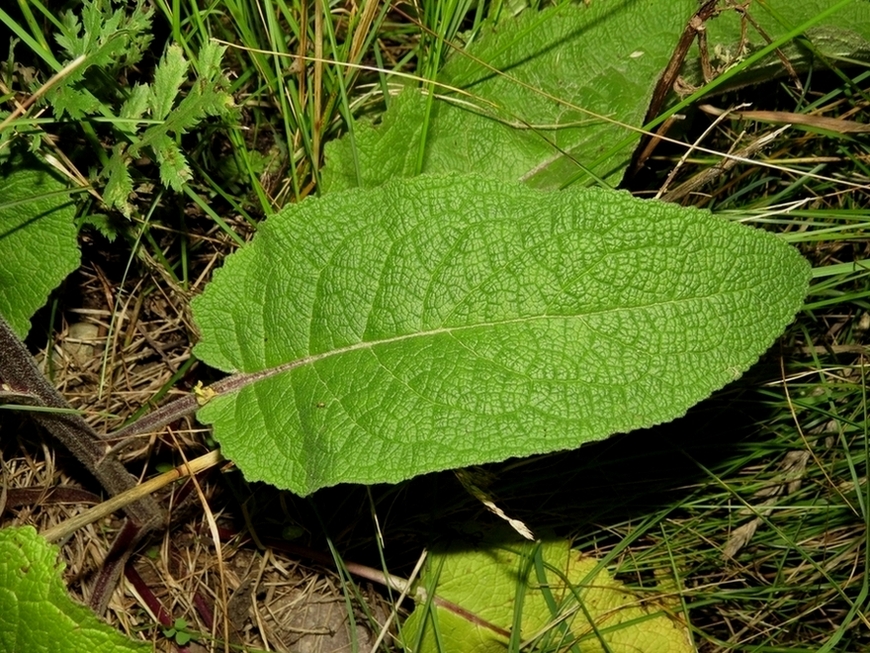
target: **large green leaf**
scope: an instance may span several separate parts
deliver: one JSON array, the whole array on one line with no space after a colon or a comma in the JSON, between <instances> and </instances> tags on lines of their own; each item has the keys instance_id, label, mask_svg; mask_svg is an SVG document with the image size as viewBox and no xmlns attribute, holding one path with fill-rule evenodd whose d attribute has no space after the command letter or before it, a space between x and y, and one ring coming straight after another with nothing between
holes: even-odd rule
<instances>
[{"instance_id":1,"label":"large green leaf","mask_svg":"<svg viewBox=\"0 0 870 653\"><path fill-rule=\"evenodd\" d=\"M487 30L463 52L454 53L438 77L437 96L427 116L428 99L420 89L408 88L393 100L377 125L361 121L349 135L327 144L321 187L325 190L375 186L398 176L414 176L421 146L425 151L421 173L472 172L507 180L523 180L535 188L557 188L578 175L580 163L614 185L619 182L638 138L626 126L641 127L656 83L671 58L679 38L699 3L681 0L626 0L613 2L570 3L540 12L526 10L518 19L505 21ZM764 31L763 35L739 12L727 8L706 23L708 54L717 73L721 73L802 24L813 23L800 40L791 40L722 86L719 90L766 80L786 72L780 56L788 59L795 70L826 66L824 58L870 60L870 4L856 0L833 13L825 13L834 5L828 0L769 0L748 5L748 14ZM698 47L694 47L681 72L687 82L703 85ZM428 125L425 144L421 145L424 124Z\"/></svg>"},{"instance_id":2,"label":"large green leaf","mask_svg":"<svg viewBox=\"0 0 870 653\"><path fill-rule=\"evenodd\" d=\"M620 0L616 2L567 3L541 12L529 11L489 29L464 52L454 53L438 77L439 82L462 93L439 87L430 118L426 117L427 98L417 89L407 89L393 101L378 127L363 123L352 134L327 145L322 187L329 190L379 184L395 177L414 175L424 122L429 123L423 172L472 172L507 180L523 180L538 188L557 188L578 169L578 163L590 167L604 151L632 134L624 125L641 126L655 84L690 16L697 10L697 0ZM636 139L593 167L596 174L618 184ZM617 120L621 125L594 116Z\"/></svg>"},{"instance_id":3,"label":"large green leaf","mask_svg":"<svg viewBox=\"0 0 870 653\"><path fill-rule=\"evenodd\" d=\"M47 543L32 527L10 528L0 529L0 650L12 653L46 653L86 651L90 653L125 653L151 651L151 645L130 640L100 620L86 607L73 601L67 593L62 578L64 564L58 561L58 547Z\"/></svg>"},{"instance_id":4,"label":"large green leaf","mask_svg":"<svg viewBox=\"0 0 870 653\"><path fill-rule=\"evenodd\" d=\"M34 312L45 304L48 295L67 275L78 267L80 257L77 241L77 231L73 221L75 209L66 184L49 168L32 157L0 157L0 312L10 324L17 335L23 339L30 329L30 319Z\"/></svg>"},{"instance_id":5,"label":"large green leaf","mask_svg":"<svg viewBox=\"0 0 870 653\"><path fill-rule=\"evenodd\" d=\"M192 307L203 336L195 354L213 367L241 374L213 386L214 396L198 415L212 425L225 455L234 460L250 480L260 479L302 494L339 482L394 482L425 472L580 446L584 442L670 420L737 376L757 359L793 317L806 291L810 268L797 252L774 236L694 210L595 189L551 193L475 177L410 178L365 191L358 189L301 202L266 221L251 244L230 257Z\"/></svg>"},{"instance_id":6,"label":"large green leaf","mask_svg":"<svg viewBox=\"0 0 870 653\"><path fill-rule=\"evenodd\" d=\"M686 626L672 616L679 606L647 589L642 595L636 595L610 575L596 559L572 550L565 541L512 543L506 542L430 553L419 582L429 595L426 601L421 601L405 623L401 635L407 651L418 653L502 653L508 649L509 634L515 623L521 628L517 641L536 643L527 650L576 650L585 653L688 653L693 650Z\"/></svg>"}]
</instances>

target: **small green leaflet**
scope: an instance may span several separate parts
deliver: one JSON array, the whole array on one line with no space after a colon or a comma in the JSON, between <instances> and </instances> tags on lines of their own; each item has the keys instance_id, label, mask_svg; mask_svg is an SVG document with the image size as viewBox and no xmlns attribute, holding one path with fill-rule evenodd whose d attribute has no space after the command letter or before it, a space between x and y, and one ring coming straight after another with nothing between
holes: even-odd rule
<instances>
[{"instance_id":1,"label":"small green leaflet","mask_svg":"<svg viewBox=\"0 0 870 653\"><path fill-rule=\"evenodd\" d=\"M113 10L110 0L85 0L76 7L76 11L70 10L63 12L60 23L55 22L58 28L55 38L67 56L64 66L81 55L86 57L82 64L51 89L46 96L56 112L62 116L65 112L72 119L81 119L90 114L106 114L105 98L94 95L94 86L86 82L86 71L92 68L101 68L108 79L113 79L118 70L134 66L148 49L153 39L150 31L153 8L144 8L142 0L125 4L120 8Z\"/></svg>"},{"instance_id":2,"label":"small green leaflet","mask_svg":"<svg viewBox=\"0 0 870 653\"><path fill-rule=\"evenodd\" d=\"M21 528L9 527L0 529L0 651L19 653L46 653L82 651L97 653L142 653L153 650L148 643L131 641L116 630L100 620L86 607L73 601L69 596L62 580L64 564L58 561L58 547L47 543L31 526Z\"/></svg>"},{"instance_id":3,"label":"small green leaflet","mask_svg":"<svg viewBox=\"0 0 870 653\"><path fill-rule=\"evenodd\" d=\"M772 235L702 212L596 189L549 193L476 177L452 176L403 179L374 189L330 194L292 206L266 221L251 244L230 257L192 307L203 338L194 351L204 363L237 375L212 386L218 393L199 412L200 420L211 425L225 455L236 462L249 480L262 480L303 495L340 482L394 482L427 472L576 447L585 442L673 419L747 369L792 320L807 290L809 267L798 252Z\"/></svg>"},{"instance_id":4,"label":"small green leaflet","mask_svg":"<svg viewBox=\"0 0 870 653\"><path fill-rule=\"evenodd\" d=\"M153 116L165 119L163 123L147 128L139 140L131 144L129 152L132 157L138 156L143 148L152 148L161 166L161 181L178 192L191 175L189 167L174 139L196 125L208 116L223 116L229 114L233 105L232 97L227 91L228 81L220 69L220 62L226 49L212 41L203 44L198 56L198 66L201 74L185 97L176 102L176 97L189 66L179 46L173 45L169 47L156 72L154 84L150 92L149 99Z\"/></svg>"}]
</instances>

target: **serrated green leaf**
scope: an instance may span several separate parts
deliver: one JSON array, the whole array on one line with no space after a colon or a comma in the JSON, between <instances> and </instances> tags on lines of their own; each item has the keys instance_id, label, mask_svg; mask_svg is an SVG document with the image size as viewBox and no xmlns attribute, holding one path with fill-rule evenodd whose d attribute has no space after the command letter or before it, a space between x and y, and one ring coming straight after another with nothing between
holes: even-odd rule
<instances>
[{"instance_id":1,"label":"serrated green leaf","mask_svg":"<svg viewBox=\"0 0 870 653\"><path fill-rule=\"evenodd\" d=\"M112 154L102 174L108 179L103 195L103 199L107 206L117 209L130 218L131 208L127 200L132 192L132 181L129 171L129 163L124 144L118 144L113 147Z\"/></svg>"},{"instance_id":2,"label":"serrated green leaf","mask_svg":"<svg viewBox=\"0 0 870 653\"><path fill-rule=\"evenodd\" d=\"M32 527L0 529L0 651L34 653L55 653L59 651L87 651L93 653L122 653L151 651L151 645L130 640L95 616L90 610L70 599L62 581L63 563L58 561L58 547L47 543Z\"/></svg>"},{"instance_id":3,"label":"serrated green leaf","mask_svg":"<svg viewBox=\"0 0 870 653\"><path fill-rule=\"evenodd\" d=\"M73 222L75 211L68 187L53 171L34 157L0 157L0 312L10 324L17 335L23 339L30 329L30 318L45 302L49 293L71 272L78 267L80 256L77 241L77 231Z\"/></svg>"},{"instance_id":4,"label":"serrated green leaf","mask_svg":"<svg viewBox=\"0 0 870 653\"><path fill-rule=\"evenodd\" d=\"M506 648L515 610L521 610L521 641L536 640L535 650L570 650L572 644L584 653L687 653L693 651L685 624L671 617L663 599L656 603L654 592L647 591L641 596L634 595L604 569L598 569L600 561L573 551L563 540L537 544L521 543L481 546L430 553L418 586L434 589L437 596L450 604L420 603L405 623L401 633L406 650L419 653L502 653ZM517 605L518 583L523 602Z\"/></svg>"},{"instance_id":5,"label":"serrated green leaf","mask_svg":"<svg viewBox=\"0 0 870 653\"><path fill-rule=\"evenodd\" d=\"M28 147L28 153L33 155L37 155L41 150L42 143L43 137L42 133L38 132L32 135L29 142Z\"/></svg>"},{"instance_id":6,"label":"serrated green leaf","mask_svg":"<svg viewBox=\"0 0 870 653\"><path fill-rule=\"evenodd\" d=\"M592 166L603 152L632 133L623 125L641 125L657 80L690 16L698 9L696 0L646 0L628 3L569 3L540 12L528 11L485 32L466 51L453 54L437 79L441 83L467 92L457 94L439 86L429 125L423 173L471 172L506 180L523 180L538 188L558 188L581 165ZM384 116L382 129L362 124L350 135L326 145L323 189L334 190L358 186L355 162L359 161L361 186L371 187L397 176L414 175L427 101L418 90L407 89L400 101L394 100ZM636 140L594 167L594 172L615 184L620 181ZM602 120L602 116L623 124Z\"/></svg>"},{"instance_id":7,"label":"serrated green leaf","mask_svg":"<svg viewBox=\"0 0 870 653\"><path fill-rule=\"evenodd\" d=\"M85 0L82 9L84 32L80 54L88 54L88 65L104 68L109 67L129 66L139 60L141 49L147 46L152 37L145 32L149 29L152 9L145 10L140 0L133 6L114 8L109 0Z\"/></svg>"},{"instance_id":8,"label":"serrated green leaf","mask_svg":"<svg viewBox=\"0 0 870 653\"><path fill-rule=\"evenodd\" d=\"M130 154L135 157L143 149L149 147L155 149L165 145L167 136L171 134L179 135L194 127L207 116L227 116L233 107L232 97L227 90L227 79L223 76L218 74L216 79L198 78L189 93L167 117L163 123L148 128L139 141L130 145ZM219 59L217 63L219 69Z\"/></svg>"},{"instance_id":9,"label":"serrated green leaf","mask_svg":"<svg viewBox=\"0 0 870 653\"><path fill-rule=\"evenodd\" d=\"M58 27L59 31L55 36L55 40L66 52L71 60L84 53L84 45L80 38L79 34L81 29L79 18L71 11L67 11L62 14L61 21Z\"/></svg>"},{"instance_id":10,"label":"serrated green leaf","mask_svg":"<svg viewBox=\"0 0 870 653\"><path fill-rule=\"evenodd\" d=\"M111 115L106 104L95 96L92 90L101 88L102 84L91 84L86 88L88 71L93 67L111 70L133 66L141 57L142 51L147 48L153 38L149 28L154 8L145 9L141 1L113 10L110 0L85 0L79 9L81 16L70 11L64 12L56 39L69 56L69 60L82 55L86 56L85 61L74 70L66 74L62 81L47 92L46 97L60 116L66 113L76 120L91 114Z\"/></svg>"},{"instance_id":11,"label":"serrated green leaf","mask_svg":"<svg viewBox=\"0 0 870 653\"><path fill-rule=\"evenodd\" d=\"M131 67L141 60L144 52L149 49L154 38L153 31L150 27L155 9L151 3L146 4L143 0L137 0L135 7L127 4L129 12L126 16L122 30L128 36L128 40L125 44L121 60L115 63L122 66Z\"/></svg>"},{"instance_id":12,"label":"serrated green leaf","mask_svg":"<svg viewBox=\"0 0 870 653\"><path fill-rule=\"evenodd\" d=\"M204 44L197 58L197 66L199 75L208 80L214 81L219 79L222 73L221 68L221 62L227 47L220 45L214 41L210 40Z\"/></svg>"},{"instance_id":13,"label":"serrated green leaf","mask_svg":"<svg viewBox=\"0 0 870 653\"><path fill-rule=\"evenodd\" d=\"M87 65L105 65L105 61L97 60L100 49L115 34L119 20L120 11L112 13L111 5L103 0L84 0L80 7L80 16L70 10L64 12L58 34L54 36L71 60L85 54L91 58Z\"/></svg>"},{"instance_id":14,"label":"serrated green leaf","mask_svg":"<svg viewBox=\"0 0 870 653\"><path fill-rule=\"evenodd\" d=\"M66 85L61 85L50 91L48 96L54 109L61 116L65 113L71 118L77 120L99 112L102 103L87 89L79 89Z\"/></svg>"},{"instance_id":15,"label":"serrated green leaf","mask_svg":"<svg viewBox=\"0 0 870 653\"><path fill-rule=\"evenodd\" d=\"M173 139L163 133L152 145L157 160L159 164L161 182L166 186L176 191L181 191L184 185L191 177L191 171L183 154Z\"/></svg>"},{"instance_id":16,"label":"serrated green leaf","mask_svg":"<svg viewBox=\"0 0 870 653\"><path fill-rule=\"evenodd\" d=\"M82 21L84 29L84 45L82 54L94 54L99 48L100 42L105 36L113 33L117 25L117 13L113 15L111 3L106 0L85 0L82 6Z\"/></svg>"},{"instance_id":17,"label":"serrated green leaf","mask_svg":"<svg viewBox=\"0 0 870 653\"><path fill-rule=\"evenodd\" d=\"M79 230L85 227L91 227L95 229L107 240L111 243L115 241L120 232L117 224L110 216L100 213L91 213L80 216L76 220L76 225Z\"/></svg>"},{"instance_id":18,"label":"serrated green leaf","mask_svg":"<svg viewBox=\"0 0 870 653\"><path fill-rule=\"evenodd\" d=\"M184 57L180 46L172 44L168 48L156 70L150 98L152 117L157 120L161 120L169 115L182 84L186 77L188 68L188 63Z\"/></svg>"},{"instance_id":19,"label":"serrated green leaf","mask_svg":"<svg viewBox=\"0 0 870 653\"><path fill-rule=\"evenodd\" d=\"M231 256L192 307L203 337L195 354L210 366L242 375L216 385L217 395L200 410L200 420L212 424L223 451L247 476L304 494L338 482L395 482L425 472L574 447L588 441L672 419L747 369L791 320L806 291L810 268L796 251L771 235L694 210L595 189L548 193L478 177L423 177L366 190L332 194L293 206L264 222L252 244Z\"/></svg>"},{"instance_id":20,"label":"serrated green leaf","mask_svg":"<svg viewBox=\"0 0 870 653\"><path fill-rule=\"evenodd\" d=\"M120 117L125 119L136 120L142 117L147 109L150 96L150 88L146 85L137 83L133 87L127 99L121 107ZM124 127L124 131L132 133L136 131L134 127Z\"/></svg>"}]
</instances>

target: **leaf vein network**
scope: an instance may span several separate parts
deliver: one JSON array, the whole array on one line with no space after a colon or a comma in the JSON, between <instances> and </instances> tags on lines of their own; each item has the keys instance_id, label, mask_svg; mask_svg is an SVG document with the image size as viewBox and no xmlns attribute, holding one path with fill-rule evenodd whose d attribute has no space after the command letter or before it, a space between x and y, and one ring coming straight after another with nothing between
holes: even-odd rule
<instances>
[{"instance_id":1,"label":"leaf vein network","mask_svg":"<svg viewBox=\"0 0 870 653\"><path fill-rule=\"evenodd\" d=\"M604 309L571 315L553 315L545 314L507 319L496 322L481 322L473 324L449 327L439 327L434 329L368 341L362 340L353 344L300 358L256 372L236 374L216 383L212 386L218 393L231 392L261 380L333 357L364 349L373 349L377 346L443 334L449 334L474 329L496 327L509 324L518 324L543 320L565 320L578 319L611 313L623 312L627 310L684 303L709 298L705 296L696 296L635 305Z\"/></svg>"}]
</instances>

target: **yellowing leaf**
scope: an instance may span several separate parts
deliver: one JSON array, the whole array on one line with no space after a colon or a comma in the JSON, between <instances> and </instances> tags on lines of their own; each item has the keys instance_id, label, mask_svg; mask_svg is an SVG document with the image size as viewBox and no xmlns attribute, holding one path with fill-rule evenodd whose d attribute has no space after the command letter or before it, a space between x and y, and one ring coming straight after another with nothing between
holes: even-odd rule
<instances>
[{"instance_id":1,"label":"yellowing leaf","mask_svg":"<svg viewBox=\"0 0 870 653\"><path fill-rule=\"evenodd\" d=\"M565 541L533 544L504 544L431 554L419 586L434 590L433 599L423 599L405 623L402 636L406 650L416 653L503 653L510 638L513 623L521 623L521 633L513 635L516 642L533 643L534 650L573 650L585 653L689 653L693 650L686 626L673 612L670 599L647 592L636 594L614 579L596 560L571 549Z\"/></svg>"}]
</instances>

